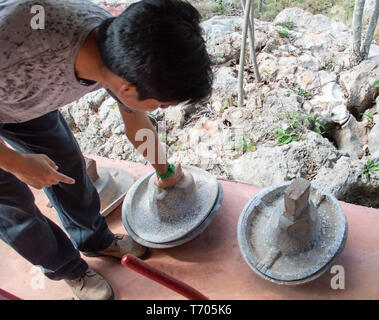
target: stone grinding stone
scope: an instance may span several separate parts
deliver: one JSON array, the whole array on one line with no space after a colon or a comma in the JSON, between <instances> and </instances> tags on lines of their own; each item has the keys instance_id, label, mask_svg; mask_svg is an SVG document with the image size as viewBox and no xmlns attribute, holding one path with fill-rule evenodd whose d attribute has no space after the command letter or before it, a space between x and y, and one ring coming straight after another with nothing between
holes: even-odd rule
<instances>
[{"instance_id":1,"label":"stone grinding stone","mask_svg":"<svg viewBox=\"0 0 379 320\"><path fill-rule=\"evenodd\" d=\"M184 196L182 192L175 187L168 189L165 198L168 200L165 206L159 206L154 205L155 201L151 201L154 196L154 185L155 173L151 172L141 178L134 184L125 197L123 208L123 216L125 215L127 224L136 236L150 243L167 243L179 240L189 234L203 223L214 207L219 191L217 179L204 170L196 167L188 166L183 166L183 170L191 174L194 180L195 187L191 193ZM161 211L163 207L169 212L162 212L158 211L158 206Z\"/></svg>"},{"instance_id":2,"label":"stone grinding stone","mask_svg":"<svg viewBox=\"0 0 379 320\"><path fill-rule=\"evenodd\" d=\"M314 227L315 239L304 244L302 252L296 253L291 253L291 248L287 248L286 253L281 253L278 243L273 234L272 224L278 212L284 212L284 191L291 182L286 182L275 186L267 188L261 191L246 204L240 216L238 224L238 240L241 252L246 262L252 270L265 279L278 284L293 285L303 284L317 278L329 268L343 250L347 237L348 226L346 217L338 201L330 193L311 183L310 204L316 212L318 220ZM296 247L297 243L287 244Z\"/></svg>"},{"instance_id":3,"label":"stone grinding stone","mask_svg":"<svg viewBox=\"0 0 379 320\"><path fill-rule=\"evenodd\" d=\"M202 233L207 227L213 219L215 215L218 211L221 206L221 204L223 197L223 192L222 185L218 182L218 195L214 206L209 214L200 225L193 230L184 237L170 242L162 243L156 243L147 241L137 236L130 227L127 221L124 207L126 202L124 202L122 213L123 211L122 217L123 223L126 230L129 235L138 243L146 247L158 249L162 249L174 247L181 245L188 242L196 237Z\"/></svg>"},{"instance_id":4,"label":"stone grinding stone","mask_svg":"<svg viewBox=\"0 0 379 320\"><path fill-rule=\"evenodd\" d=\"M105 216L112 212L123 200L128 191L134 183L134 177L126 171L111 167L98 167L97 170L98 174L98 178L93 183L99 194L100 200L100 211L101 215Z\"/></svg>"}]
</instances>

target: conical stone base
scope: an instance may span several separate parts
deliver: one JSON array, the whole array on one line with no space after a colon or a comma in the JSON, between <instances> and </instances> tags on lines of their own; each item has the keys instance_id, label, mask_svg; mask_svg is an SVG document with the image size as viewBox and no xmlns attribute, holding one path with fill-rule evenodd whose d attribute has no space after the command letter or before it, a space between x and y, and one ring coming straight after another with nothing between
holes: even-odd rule
<instances>
[{"instance_id":1,"label":"conical stone base","mask_svg":"<svg viewBox=\"0 0 379 320\"><path fill-rule=\"evenodd\" d=\"M176 246L184 243L192 239L202 232L211 221L220 206L223 194L221 186L214 177L204 170L196 167L188 166L183 166L184 177L175 187L165 190L157 188L154 183L155 177L155 173L151 172L138 180L129 191L124 201L122 211L122 216L124 225L129 235L137 242L145 246L153 248L166 248Z\"/></svg>"},{"instance_id":2,"label":"conical stone base","mask_svg":"<svg viewBox=\"0 0 379 320\"><path fill-rule=\"evenodd\" d=\"M241 252L245 260L252 270L265 279L278 284L293 285L303 284L315 279L328 269L342 251L346 242L348 226L346 218L338 202L334 197L317 186L312 184L310 189L309 204L308 210L298 217L297 224L293 225L300 229L304 227L303 223L308 223L303 234L297 237L291 236L288 232L290 230L282 220L286 218L282 215L285 209L283 194L291 182L287 182L263 190L250 200L245 206L240 216L238 226L238 240Z\"/></svg>"}]
</instances>

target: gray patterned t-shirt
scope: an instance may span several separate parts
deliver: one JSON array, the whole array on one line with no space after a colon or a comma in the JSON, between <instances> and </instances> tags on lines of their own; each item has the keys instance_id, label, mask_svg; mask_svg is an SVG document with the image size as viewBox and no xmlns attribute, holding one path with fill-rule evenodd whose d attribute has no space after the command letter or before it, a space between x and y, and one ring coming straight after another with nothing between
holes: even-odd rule
<instances>
[{"instance_id":1,"label":"gray patterned t-shirt","mask_svg":"<svg viewBox=\"0 0 379 320\"><path fill-rule=\"evenodd\" d=\"M102 21L111 16L107 11L87 0L0 0L0 123L14 123L27 121L36 118L76 100L88 93L101 88L98 82L88 86L82 85L76 77L74 69L75 58L80 48L92 30L99 26ZM36 5L42 6L45 16L44 29L36 29L32 22L33 17L42 12L31 9ZM33 21L41 26L42 21Z\"/></svg>"}]
</instances>

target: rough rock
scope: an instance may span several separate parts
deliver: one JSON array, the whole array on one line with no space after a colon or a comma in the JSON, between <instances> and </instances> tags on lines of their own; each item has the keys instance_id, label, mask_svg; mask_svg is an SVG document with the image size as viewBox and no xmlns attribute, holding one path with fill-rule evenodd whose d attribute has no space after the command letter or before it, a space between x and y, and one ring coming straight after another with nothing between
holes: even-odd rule
<instances>
[{"instance_id":1,"label":"rough rock","mask_svg":"<svg viewBox=\"0 0 379 320\"><path fill-rule=\"evenodd\" d=\"M322 15L313 15L299 8L287 8L277 15L274 21L274 23L286 22L291 21L295 23L297 27L293 33L295 39L293 44L300 49L308 51L324 65L334 64L341 68L348 68L349 45L351 38L351 31L346 25L332 20Z\"/></svg>"},{"instance_id":2,"label":"rough rock","mask_svg":"<svg viewBox=\"0 0 379 320\"><path fill-rule=\"evenodd\" d=\"M326 82L325 85L320 87L319 94L310 100L305 103L304 108L308 113L316 113L322 116L325 125L331 123L335 123L341 125L345 124L350 118L350 114L347 109L346 104L346 100L342 90L336 82L334 76L334 81Z\"/></svg>"},{"instance_id":3,"label":"rough rock","mask_svg":"<svg viewBox=\"0 0 379 320\"><path fill-rule=\"evenodd\" d=\"M109 137L113 134L118 135L124 133L124 124L116 102L113 98L110 97L103 102L100 107L98 112L101 123L99 127L99 131L100 135L105 137Z\"/></svg>"},{"instance_id":4,"label":"rough rock","mask_svg":"<svg viewBox=\"0 0 379 320\"><path fill-rule=\"evenodd\" d=\"M368 107L373 104L373 102L378 94L379 89L375 88L375 83L379 78L379 56L377 56L364 61L352 69L340 74L340 82L348 94L347 103L347 107L357 113L361 113Z\"/></svg>"},{"instance_id":5,"label":"rough rock","mask_svg":"<svg viewBox=\"0 0 379 320\"><path fill-rule=\"evenodd\" d=\"M332 167L322 167L319 171L313 182L333 194L338 199L349 199L350 202L370 207L379 207L379 199L377 196L379 192L379 172L377 171L372 173L369 181L363 173L366 162L362 160L355 160L346 156L341 156Z\"/></svg>"},{"instance_id":6,"label":"rough rock","mask_svg":"<svg viewBox=\"0 0 379 320\"><path fill-rule=\"evenodd\" d=\"M348 153L351 158L361 158L364 154L364 146L367 145L367 128L363 122L358 122L354 117L350 117L348 121L338 130L335 131L333 137L338 146L338 149L342 152Z\"/></svg>"},{"instance_id":7,"label":"rough rock","mask_svg":"<svg viewBox=\"0 0 379 320\"><path fill-rule=\"evenodd\" d=\"M235 99L238 94L238 83L237 76L231 68L225 67L221 67L214 72L214 76L213 91L210 101L211 106L214 111L219 112L224 109L230 107L231 100Z\"/></svg>"},{"instance_id":8,"label":"rough rock","mask_svg":"<svg viewBox=\"0 0 379 320\"><path fill-rule=\"evenodd\" d=\"M230 17L226 18L221 16L216 16L202 23L202 27L204 32L204 37L206 41L208 50L211 60L214 64L222 64L238 56L241 44L242 36L240 30L241 30L242 18L240 17Z\"/></svg>"},{"instance_id":9,"label":"rough rock","mask_svg":"<svg viewBox=\"0 0 379 320\"><path fill-rule=\"evenodd\" d=\"M330 162L334 162L340 155L339 153L328 140L313 132L308 132L301 141L296 141L286 145L281 146L277 146L265 144L258 147L256 152L246 153L232 163L230 170L231 177L236 180L261 186L266 187L277 184L284 181L288 181L298 177L308 178L316 173L319 167L323 165L328 166Z\"/></svg>"},{"instance_id":10,"label":"rough rock","mask_svg":"<svg viewBox=\"0 0 379 320\"><path fill-rule=\"evenodd\" d=\"M373 117L373 119L375 124L371 130L368 135L368 148L371 154L371 159L374 161L379 162L379 114L378 114Z\"/></svg>"},{"instance_id":11,"label":"rough rock","mask_svg":"<svg viewBox=\"0 0 379 320\"><path fill-rule=\"evenodd\" d=\"M189 104L182 103L175 106L171 106L168 108L164 110L164 119L166 122L166 124L169 128L176 127L182 128L185 122L187 117L193 112L195 111L197 106Z\"/></svg>"}]
</instances>

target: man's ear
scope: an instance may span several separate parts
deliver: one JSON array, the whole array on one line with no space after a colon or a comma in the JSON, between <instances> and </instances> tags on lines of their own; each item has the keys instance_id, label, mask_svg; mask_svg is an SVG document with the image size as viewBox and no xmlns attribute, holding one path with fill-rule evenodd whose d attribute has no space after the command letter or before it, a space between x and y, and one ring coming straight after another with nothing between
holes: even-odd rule
<instances>
[{"instance_id":1,"label":"man's ear","mask_svg":"<svg viewBox=\"0 0 379 320\"><path fill-rule=\"evenodd\" d=\"M136 86L126 81L120 86L118 94L119 93L120 96L127 96L134 95L136 91Z\"/></svg>"}]
</instances>

